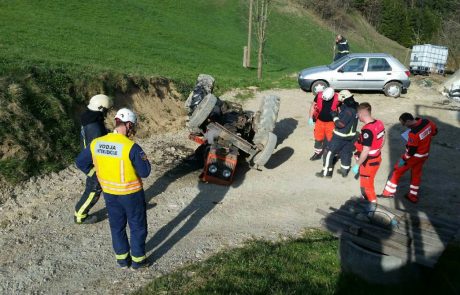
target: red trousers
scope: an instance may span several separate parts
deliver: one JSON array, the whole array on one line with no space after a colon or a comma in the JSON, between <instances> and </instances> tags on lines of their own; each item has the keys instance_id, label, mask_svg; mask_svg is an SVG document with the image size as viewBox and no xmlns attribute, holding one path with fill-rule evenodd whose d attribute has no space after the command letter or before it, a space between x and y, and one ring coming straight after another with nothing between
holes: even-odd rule
<instances>
[{"instance_id":1,"label":"red trousers","mask_svg":"<svg viewBox=\"0 0 460 295\"><path fill-rule=\"evenodd\" d=\"M411 157L404 165L400 167L396 164L393 171L390 175L389 179L386 184L383 194L388 196L395 194L399 181L406 171L411 170L411 178L410 185L409 198L414 199L418 199L418 193L421 181L422 169L427 157L419 158L415 157Z\"/></svg>"},{"instance_id":2,"label":"red trousers","mask_svg":"<svg viewBox=\"0 0 460 295\"><path fill-rule=\"evenodd\" d=\"M318 119L317 119L315 124L314 135L314 139L321 142L325 140L325 138L328 142L331 141L333 133L335 126L334 122L325 122Z\"/></svg>"},{"instance_id":3,"label":"red trousers","mask_svg":"<svg viewBox=\"0 0 460 295\"><path fill-rule=\"evenodd\" d=\"M377 156L379 157L367 159L360 167L359 171L360 177L360 186L362 195L370 202L376 202L376 196L374 184L374 180L381 163L381 155Z\"/></svg>"},{"instance_id":4,"label":"red trousers","mask_svg":"<svg viewBox=\"0 0 460 295\"><path fill-rule=\"evenodd\" d=\"M315 124L314 133L315 144L314 145L315 153L317 154L321 154L326 147L328 142L330 142L332 138L334 128L335 128L334 122L325 122L318 119L317 119Z\"/></svg>"}]
</instances>

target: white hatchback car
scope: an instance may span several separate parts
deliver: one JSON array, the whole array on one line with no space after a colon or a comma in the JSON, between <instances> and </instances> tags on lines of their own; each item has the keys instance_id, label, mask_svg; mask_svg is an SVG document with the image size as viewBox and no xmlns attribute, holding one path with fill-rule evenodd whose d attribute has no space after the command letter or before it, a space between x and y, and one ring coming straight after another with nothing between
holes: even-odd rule
<instances>
[{"instance_id":1,"label":"white hatchback car","mask_svg":"<svg viewBox=\"0 0 460 295\"><path fill-rule=\"evenodd\" d=\"M375 90L384 91L385 95L396 98L402 93L408 90L411 82L409 78L410 74L409 70L394 57L388 54L380 53L358 53L345 56L329 65L309 68L302 70L298 76L298 82L301 89L305 91L311 91L315 94L328 86L338 89L363 90Z\"/></svg>"}]
</instances>

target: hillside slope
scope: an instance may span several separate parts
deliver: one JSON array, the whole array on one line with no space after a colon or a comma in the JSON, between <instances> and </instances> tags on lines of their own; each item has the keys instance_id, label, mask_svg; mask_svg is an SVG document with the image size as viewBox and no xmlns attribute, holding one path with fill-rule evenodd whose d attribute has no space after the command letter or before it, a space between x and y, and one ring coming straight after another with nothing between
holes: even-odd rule
<instances>
[{"instance_id":1,"label":"hillside slope","mask_svg":"<svg viewBox=\"0 0 460 295\"><path fill-rule=\"evenodd\" d=\"M128 106L143 114L146 109L157 109L160 97L156 88L164 88L162 80L167 84L165 96L177 98L189 91L198 73L209 73L216 77L218 94L230 88L254 85L264 87L298 87L294 75L302 68L331 62L335 30L308 10L290 1L277 1L271 12L265 56L264 81L256 81L256 70L242 68L242 49L247 39L247 2L230 0L124 1L99 0L88 2L73 0L39 1L0 1L0 105L5 115L0 118L0 181L17 182L31 176L61 169L71 162L78 150L78 114L92 95L101 92L117 97L117 107ZM357 25L344 32L350 40L352 51L388 51L401 59L402 47L377 34L359 15L351 15L347 22ZM171 112L171 106L163 106L164 111L153 114L169 122L179 115L181 111ZM150 98L140 104L135 101L139 90ZM177 126L180 120L172 124L154 124L162 130L171 125ZM145 135L158 131L152 126ZM143 126L150 124L141 120ZM256 55L253 51L253 66ZM160 76L167 79L151 78ZM143 110L136 109L141 104Z\"/></svg>"},{"instance_id":2,"label":"hillside slope","mask_svg":"<svg viewBox=\"0 0 460 295\"><path fill-rule=\"evenodd\" d=\"M0 3L0 33L3 37L1 58L9 62L24 64L60 64L90 71L110 71L167 77L176 80L193 80L198 72L206 72L215 75L225 88L254 83L255 73L242 68L242 50L247 38L247 11L246 2L225 0L215 1L196 0L156 1L139 0L135 1L113 1L103 0L84 2L74 0L38 1L4 2ZM292 6L289 1L278 1L270 16L269 33L266 54L266 79L277 79L305 67L330 62L332 54L332 43L335 33L300 6ZM361 19L350 37L353 51L386 51L388 43L375 46L368 41L377 37L375 33L369 34L370 27Z\"/></svg>"}]
</instances>

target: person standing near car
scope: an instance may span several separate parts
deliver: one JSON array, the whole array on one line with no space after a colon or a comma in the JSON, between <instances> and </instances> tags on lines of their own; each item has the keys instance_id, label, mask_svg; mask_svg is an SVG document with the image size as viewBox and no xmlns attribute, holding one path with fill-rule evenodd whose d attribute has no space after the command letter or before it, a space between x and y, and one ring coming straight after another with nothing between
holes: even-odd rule
<instances>
[{"instance_id":1,"label":"person standing near car","mask_svg":"<svg viewBox=\"0 0 460 295\"><path fill-rule=\"evenodd\" d=\"M337 51L335 55L334 60L335 61L349 54L350 52L349 45L347 39L343 36L339 34L339 35L336 36L335 43L334 51Z\"/></svg>"},{"instance_id":2,"label":"person standing near car","mask_svg":"<svg viewBox=\"0 0 460 295\"><path fill-rule=\"evenodd\" d=\"M103 94L99 94L92 97L89 102L87 108L80 118L81 122L81 145L82 149L88 147L95 138L106 135L108 133L104 123L105 118L109 109L112 107L113 103L111 98ZM80 199L75 206L74 221L77 224L90 224L94 223L98 220L96 215L88 215L89 211L99 200L102 190L96 176L94 167L91 168L87 174L85 190Z\"/></svg>"},{"instance_id":3,"label":"person standing near car","mask_svg":"<svg viewBox=\"0 0 460 295\"><path fill-rule=\"evenodd\" d=\"M331 112L336 112L340 103L338 97L338 93L335 93L334 88L329 87L316 95L312 104L311 105L309 113L309 118L308 122L310 126L314 126L314 137L315 141L314 146L314 153L312 157L310 157L310 161L314 161L320 159L328 143L332 140L333 131L335 126Z\"/></svg>"},{"instance_id":4,"label":"person standing near car","mask_svg":"<svg viewBox=\"0 0 460 295\"><path fill-rule=\"evenodd\" d=\"M361 194L370 204L369 211L374 211L377 200L374 185L374 180L381 163L381 150L385 141L385 128L382 121L374 119L371 113L372 109L370 103L365 102L358 105L358 119L365 124L361 129L361 131L358 140L355 144L356 150L357 163L353 166L352 170L357 176L359 174Z\"/></svg>"},{"instance_id":5,"label":"person standing near car","mask_svg":"<svg viewBox=\"0 0 460 295\"><path fill-rule=\"evenodd\" d=\"M145 253L145 242L147 234L147 221L145 195L141 178L148 177L151 171L151 166L142 148L130 139L136 132L137 117L130 109L122 108L117 113L115 117L116 126L114 132L93 140L90 146L85 149L77 156L76 163L78 168L86 173L94 166L96 170L96 174L103 190L108 214L113 246L118 264L121 268L130 267L136 269L147 266ZM126 228L128 222L131 237L128 241Z\"/></svg>"},{"instance_id":6,"label":"person standing near car","mask_svg":"<svg viewBox=\"0 0 460 295\"><path fill-rule=\"evenodd\" d=\"M347 90L342 90L339 94L339 99L342 103L340 107L340 112L334 111L331 112L335 126L333 133L332 139L328 145L326 154L323 157L323 171L316 173L316 177L326 177L331 178L333 173L334 159L338 154L341 162L341 167L338 171L343 177L347 176L350 170L351 163L354 147L353 143L356 137L356 131L358 123L357 110L358 104L354 99L352 94Z\"/></svg>"},{"instance_id":7,"label":"person standing near car","mask_svg":"<svg viewBox=\"0 0 460 295\"><path fill-rule=\"evenodd\" d=\"M417 203L419 199L418 194L420 186L423 166L429 155L431 145L432 137L436 135L438 131L435 123L427 119L419 118L414 118L412 114L408 113L402 113L399 120L402 125L408 128L407 137L406 151L401 157L395 165L393 170L389 177L383 192L379 197L389 198L393 198L396 192L399 181L402 175L409 170L411 170L410 192L404 196L412 203Z\"/></svg>"}]
</instances>

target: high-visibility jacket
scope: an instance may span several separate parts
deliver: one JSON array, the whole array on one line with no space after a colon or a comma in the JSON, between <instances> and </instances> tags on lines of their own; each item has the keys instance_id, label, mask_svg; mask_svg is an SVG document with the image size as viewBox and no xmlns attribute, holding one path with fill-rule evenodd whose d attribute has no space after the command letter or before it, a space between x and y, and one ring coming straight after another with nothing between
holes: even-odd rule
<instances>
[{"instance_id":1,"label":"high-visibility jacket","mask_svg":"<svg viewBox=\"0 0 460 295\"><path fill-rule=\"evenodd\" d=\"M437 127L431 120L425 119L416 118L417 123L411 127L408 136L408 141L406 147L406 153L401 157L406 161L413 156L417 158L425 158L429 156L429 154L432 138L434 136L437 134Z\"/></svg>"},{"instance_id":2,"label":"high-visibility jacket","mask_svg":"<svg viewBox=\"0 0 460 295\"><path fill-rule=\"evenodd\" d=\"M315 120L317 120L323 108L323 101L324 103L323 96L323 92L318 92L314 109L313 118ZM340 103L340 102L338 98L338 93L334 93L334 95L332 99L332 102L331 111L338 111L338 107Z\"/></svg>"},{"instance_id":3,"label":"high-visibility jacket","mask_svg":"<svg viewBox=\"0 0 460 295\"><path fill-rule=\"evenodd\" d=\"M122 134L111 133L104 136L94 139L91 144L91 152L96 170L97 176L103 190L103 192L115 195L125 195L134 193L142 190L142 183L141 179L137 174L129 156L131 149L135 143Z\"/></svg>"},{"instance_id":4,"label":"high-visibility jacket","mask_svg":"<svg viewBox=\"0 0 460 295\"><path fill-rule=\"evenodd\" d=\"M378 157L381 153L381 148L383 147L385 132L385 128L383 123L379 120L374 120L374 121L366 124L362 127L360 137L359 135L358 141L354 144L358 152L362 152L363 148L363 141L367 140L366 136L371 137L372 141L370 147L369 156L374 157ZM368 132L365 131L370 131Z\"/></svg>"}]
</instances>

